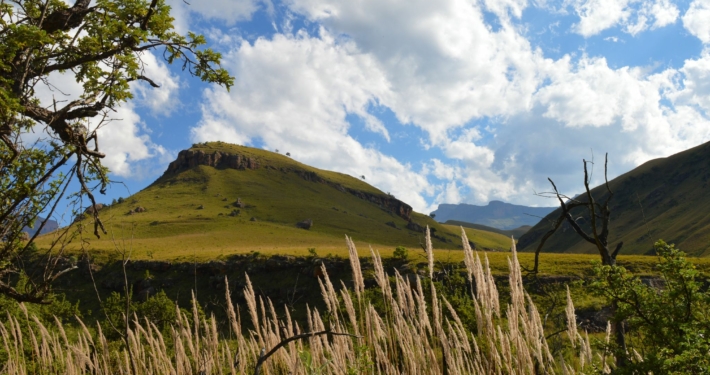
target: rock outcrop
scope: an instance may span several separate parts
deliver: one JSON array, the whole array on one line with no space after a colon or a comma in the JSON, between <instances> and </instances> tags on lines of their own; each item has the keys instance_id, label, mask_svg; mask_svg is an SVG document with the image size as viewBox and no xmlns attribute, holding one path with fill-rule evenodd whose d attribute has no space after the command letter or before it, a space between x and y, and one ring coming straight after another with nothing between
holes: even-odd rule
<instances>
[{"instance_id":1,"label":"rock outcrop","mask_svg":"<svg viewBox=\"0 0 710 375\"><path fill-rule=\"evenodd\" d=\"M300 222L296 223L296 227L303 229L309 230L313 225L313 223L312 219L307 219Z\"/></svg>"},{"instance_id":2,"label":"rock outcrop","mask_svg":"<svg viewBox=\"0 0 710 375\"><path fill-rule=\"evenodd\" d=\"M178 155L177 159L168 166L166 173L172 173L202 165L218 168L225 168L242 170L249 169L259 169L259 164L255 159L238 154L224 153L217 151L211 153L207 153L202 150L183 150Z\"/></svg>"}]
</instances>

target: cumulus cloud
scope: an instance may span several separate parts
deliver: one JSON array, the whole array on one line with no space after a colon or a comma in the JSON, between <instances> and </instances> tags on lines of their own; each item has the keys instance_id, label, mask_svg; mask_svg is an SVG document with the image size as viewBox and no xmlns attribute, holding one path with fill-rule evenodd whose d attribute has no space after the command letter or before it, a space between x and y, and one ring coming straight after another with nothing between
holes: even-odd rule
<instances>
[{"instance_id":1,"label":"cumulus cloud","mask_svg":"<svg viewBox=\"0 0 710 375\"><path fill-rule=\"evenodd\" d=\"M166 63L162 60L157 59L153 53L149 52L141 54L141 65L142 75L148 77L160 87L156 88L143 81L136 81L131 88L138 105L146 107L154 114L159 115L169 115L178 105L177 93L180 87L178 78L167 68Z\"/></svg>"},{"instance_id":2,"label":"cumulus cloud","mask_svg":"<svg viewBox=\"0 0 710 375\"><path fill-rule=\"evenodd\" d=\"M675 22L680 14L676 5L667 0L649 0L645 1L631 0L583 0L572 3L572 7L581 20L574 27L574 31L586 37L594 36L612 27L621 26L623 31L635 35L649 29L655 29L669 25Z\"/></svg>"},{"instance_id":3,"label":"cumulus cloud","mask_svg":"<svg viewBox=\"0 0 710 375\"><path fill-rule=\"evenodd\" d=\"M483 20L482 10L477 3L464 0L454 0L434 2L419 0L407 3L372 0L353 2L322 0L292 0L292 9L338 33L345 34L355 42L360 49L378 61L392 87L391 94L380 98L381 102L395 112L400 122L417 124L429 132L434 143L445 142L447 129L462 126L473 117L508 115L529 108L531 95L538 87L540 66L548 63L540 51L533 49L527 39L505 18L501 19L501 28L496 31L491 30ZM509 2L500 9L513 9L508 4L519 4L521 12L526 2Z\"/></svg>"},{"instance_id":4,"label":"cumulus cloud","mask_svg":"<svg viewBox=\"0 0 710 375\"><path fill-rule=\"evenodd\" d=\"M710 19L710 1L706 0L695 0L690 4L689 8L682 18L684 27L693 35L700 39L705 44L710 44Z\"/></svg>"},{"instance_id":5,"label":"cumulus cloud","mask_svg":"<svg viewBox=\"0 0 710 375\"><path fill-rule=\"evenodd\" d=\"M177 31L184 34L191 29L191 25L196 21L192 19L196 16L210 20L218 20L230 26L234 26L237 22L249 20L262 6L273 11L273 3L269 0L205 0L198 2L186 2L182 0L168 0L167 2L171 7L171 14L175 19L174 24Z\"/></svg>"}]
</instances>

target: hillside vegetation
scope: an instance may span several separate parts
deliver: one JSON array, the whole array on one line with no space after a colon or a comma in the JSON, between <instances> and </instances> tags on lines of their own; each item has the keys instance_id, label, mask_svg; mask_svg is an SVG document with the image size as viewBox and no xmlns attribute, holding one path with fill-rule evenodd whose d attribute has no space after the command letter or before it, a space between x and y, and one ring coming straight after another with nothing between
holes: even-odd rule
<instances>
[{"instance_id":1,"label":"hillside vegetation","mask_svg":"<svg viewBox=\"0 0 710 375\"><path fill-rule=\"evenodd\" d=\"M710 256L710 196L707 192L710 175L710 142L668 157L652 160L610 181L609 185L614 194L610 202L611 213L609 241L612 245L623 240L622 254L653 254L653 242L660 238L676 244L691 256ZM547 242L543 251L558 252L593 253L596 249L577 235L569 224L565 223ZM522 251L534 251L541 238L551 227L551 222L561 214L558 208L519 239L518 246ZM572 215L583 228L590 229L589 215L581 210L572 210ZM591 190L596 200L603 198L606 191L602 185ZM610 164L615 161L610 156Z\"/></svg>"},{"instance_id":2,"label":"hillside vegetation","mask_svg":"<svg viewBox=\"0 0 710 375\"><path fill-rule=\"evenodd\" d=\"M121 202L104 207L100 214L109 233L98 240L88 235L88 249L106 253L115 249L131 247L134 259L177 259L184 258L211 259L232 253L256 251L263 253L306 254L308 248L316 248L322 255L331 252L344 254L343 236L347 234L365 250L370 243L388 249L398 246L419 247L423 240L423 229L429 225L434 233L434 242L438 248L462 248L459 235L425 215L414 212L404 203L359 179L343 174L310 167L281 154L253 148L217 142L196 145L182 154L158 180L145 189ZM313 225L308 229L299 228L296 224L310 219ZM93 229L90 219L83 219L79 224ZM221 154L221 161L215 164L215 153ZM231 157L232 167L225 163L227 156ZM70 248L76 251L80 245L76 244Z\"/></svg>"}]
</instances>

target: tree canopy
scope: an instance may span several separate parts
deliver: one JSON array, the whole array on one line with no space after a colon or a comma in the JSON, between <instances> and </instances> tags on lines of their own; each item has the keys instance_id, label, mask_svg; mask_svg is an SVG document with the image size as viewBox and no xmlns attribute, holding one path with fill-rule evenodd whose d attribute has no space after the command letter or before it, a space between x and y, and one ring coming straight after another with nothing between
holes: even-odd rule
<instances>
[{"instance_id":1,"label":"tree canopy","mask_svg":"<svg viewBox=\"0 0 710 375\"><path fill-rule=\"evenodd\" d=\"M27 239L22 228L35 225L41 215L46 218L52 215L60 202L66 197L87 198L95 209L88 210L93 220L93 233L98 236L105 232L96 208L94 190L104 193L109 182L107 169L101 162L106 155L101 151L98 129L107 125L117 107L132 98L130 82L143 81L154 87L160 86L145 73L144 59L147 53L160 54L169 63L177 63L192 76L230 88L234 79L220 65L221 54L205 47L206 40L203 36L190 32L183 36L174 30L170 7L162 0L98 0L93 4L88 0L77 0L71 7L61 0L17 0L0 2L0 292L20 301L44 302L52 280L74 267L60 264L57 260L62 251L61 246L43 253L43 267L34 271L21 291L13 286L11 276L23 272L23 258L33 247L34 237ZM38 96L41 86L51 86L51 74L71 75L82 88L80 97L43 103ZM79 190L74 192L69 187L72 181L78 182ZM38 139L32 132L41 133L46 137ZM39 228L46 224L40 220Z\"/></svg>"}]
</instances>

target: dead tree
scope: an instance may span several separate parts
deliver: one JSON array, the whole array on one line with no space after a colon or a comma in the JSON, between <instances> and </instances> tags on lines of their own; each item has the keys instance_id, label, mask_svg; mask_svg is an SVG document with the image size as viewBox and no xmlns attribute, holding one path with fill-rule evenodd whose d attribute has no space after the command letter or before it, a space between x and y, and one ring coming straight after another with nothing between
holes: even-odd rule
<instances>
[{"instance_id":1,"label":"dead tree","mask_svg":"<svg viewBox=\"0 0 710 375\"><path fill-rule=\"evenodd\" d=\"M590 179L587 167L589 162L583 159L584 181L586 200L580 196L574 199L561 194L552 180L548 178L554 191L543 195L548 196L554 196L560 202L561 213L554 222L553 228L546 232L535 251L534 267L532 273L537 275L539 262L539 255L545 243L566 220L576 233L586 241L594 245L598 249L603 265L615 266L617 257L623 245L623 241L619 241L614 250L610 251L608 238L609 234L610 213L609 202L614 195L609 185L607 174L608 154L605 155L604 174L606 194L602 203L597 202L593 196L589 185ZM584 207L589 215L591 224L591 233L587 233L572 216L571 210L580 207ZM614 322L614 328L616 343L622 353L626 353L625 335L623 322ZM617 366L623 366L625 362L624 354L617 356ZM616 311L617 307L615 303L611 310Z\"/></svg>"},{"instance_id":2,"label":"dead tree","mask_svg":"<svg viewBox=\"0 0 710 375\"><path fill-rule=\"evenodd\" d=\"M613 192L610 188L607 176L608 153L605 158L604 172L606 195L602 203L597 202L593 196L589 185L590 181L587 165L588 161L583 159L585 195L586 200L581 196L573 199L561 194L552 180L548 178L554 191L543 195L556 197L560 204L561 212L555 221L552 229L545 233L535 251L535 258L532 273L538 273L539 255L545 243L558 229L566 221L579 236L596 247L604 265L616 265L616 258L623 245L622 240L617 244L614 250L610 251L608 238L609 234L610 213L609 202L613 196ZM580 207L585 207L590 217L591 225L591 233L587 233L572 216L571 210Z\"/></svg>"}]
</instances>

